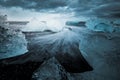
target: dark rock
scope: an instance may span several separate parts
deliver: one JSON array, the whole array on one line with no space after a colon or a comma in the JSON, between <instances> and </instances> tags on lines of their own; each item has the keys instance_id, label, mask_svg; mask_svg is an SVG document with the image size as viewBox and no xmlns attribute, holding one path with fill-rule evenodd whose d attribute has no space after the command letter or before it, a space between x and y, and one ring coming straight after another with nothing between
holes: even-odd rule
<instances>
[{"instance_id":1,"label":"dark rock","mask_svg":"<svg viewBox=\"0 0 120 80\"><path fill-rule=\"evenodd\" d=\"M0 62L0 80L31 80L31 79L33 72L34 71L43 63L37 62L27 62L23 64L12 64L8 65L2 64Z\"/></svg>"}]
</instances>

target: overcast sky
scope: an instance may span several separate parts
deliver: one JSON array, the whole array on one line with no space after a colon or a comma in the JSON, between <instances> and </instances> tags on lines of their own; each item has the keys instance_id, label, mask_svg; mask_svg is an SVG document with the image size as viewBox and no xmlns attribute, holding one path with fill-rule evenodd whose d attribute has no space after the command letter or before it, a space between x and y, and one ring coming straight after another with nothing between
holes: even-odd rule
<instances>
[{"instance_id":1,"label":"overcast sky","mask_svg":"<svg viewBox=\"0 0 120 80\"><path fill-rule=\"evenodd\" d=\"M101 17L116 17L116 18L120 17L120 0L0 0L0 11L1 13L5 13L14 18L19 17L17 18L21 18L26 17L26 19L30 17L31 16L33 16L33 14L37 15L43 13L49 14L47 13L54 14L65 14L69 16L71 14L72 17L74 13L74 16L86 16L90 17L94 16Z\"/></svg>"}]
</instances>

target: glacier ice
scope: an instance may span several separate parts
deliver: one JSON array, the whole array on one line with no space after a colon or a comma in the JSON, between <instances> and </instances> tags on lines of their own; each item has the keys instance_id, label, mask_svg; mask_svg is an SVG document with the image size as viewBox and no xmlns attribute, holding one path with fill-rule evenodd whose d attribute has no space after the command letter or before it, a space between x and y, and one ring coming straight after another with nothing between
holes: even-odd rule
<instances>
[{"instance_id":1,"label":"glacier ice","mask_svg":"<svg viewBox=\"0 0 120 80\"><path fill-rule=\"evenodd\" d=\"M45 62L34 72L33 77L32 75L33 80L72 80L72 77L70 77L70 74L64 70L66 69L63 68L63 66L61 66L59 62L57 60L57 58L56 60L53 56L53 58L51 58Z\"/></svg>"},{"instance_id":2,"label":"glacier ice","mask_svg":"<svg viewBox=\"0 0 120 80\"><path fill-rule=\"evenodd\" d=\"M120 21L117 19L114 20L110 19L94 18L90 19L86 22L86 24L87 28L94 31L108 32L111 33L116 32L120 32Z\"/></svg>"},{"instance_id":3,"label":"glacier ice","mask_svg":"<svg viewBox=\"0 0 120 80\"><path fill-rule=\"evenodd\" d=\"M15 31L15 30L9 28L5 25L1 24L0 27L0 59L2 59L12 57L23 54L27 52L27 42L24 35L18 30Z\"/></svg>"},{"instance_id":4,"label":"glacier ice","mask_svg":"<svg viewBox=\"0 0 120 80\"><path fill-rule=\"evenodd\" d=\"M80 46L80 50L82 53L82 54L86 60L90 63L93 68L93 71L87 72L80 74L80 76L81 76L86 80L120 80L119 73L120 75L120 68L119 70L120 64L120 35L116 33L111 33L113 34L107 33L103 33L91 32L87 32L89 33L85 33L83 37L81 39ZM114 36L110 39L108 39L106 35L111 35Z\"/></svg>"}]
</instances>

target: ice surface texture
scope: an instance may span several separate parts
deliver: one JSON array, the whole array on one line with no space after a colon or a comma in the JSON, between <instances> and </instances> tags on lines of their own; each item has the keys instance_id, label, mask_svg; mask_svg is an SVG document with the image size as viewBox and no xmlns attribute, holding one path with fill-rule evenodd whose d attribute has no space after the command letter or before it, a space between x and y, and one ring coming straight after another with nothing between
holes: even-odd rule
<instances>
[{"instance_id":1,"label":"ice surface texture","mask_svg":"<svg viewBox=\"0 0 120 80\"><path fill-rule=\"evenodd\" d=\"M108 32L110 33L115 32L120 32L120 20L118 19L114 20L104 19L93 19L95 18L88 20L86 24L87 28L94 31Z\"/></svg>"},{"instance_id":2,"label":"ice surface texture","mask_svg":"<svg viewBox=\"0 0 120 80\"><path fill-rule=\"evenodd\" d=\"M17 31L16 31L12 29L7 28L5 25L0 25L0 59L2 59L12 57L23 54L27 52L27 40L26 42L25 37L19 30Z\"/></svg>"}]
</instances>

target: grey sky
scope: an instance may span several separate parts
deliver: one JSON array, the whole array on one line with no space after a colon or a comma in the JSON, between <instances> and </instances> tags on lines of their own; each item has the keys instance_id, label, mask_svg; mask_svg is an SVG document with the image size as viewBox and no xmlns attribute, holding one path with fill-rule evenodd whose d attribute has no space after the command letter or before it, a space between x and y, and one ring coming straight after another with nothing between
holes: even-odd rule
<instances>
[{"instance_id":1,"label":"grey sky","mask_svg":"<svg viewBox=\"0 0 120 80\"><path fill-rule=\"evenodd\" d=\"M0 2L1 10L6 9L11 13L12 9L18 9L18 10L15 11L19 12L21 11L26 12L26 11L31 12L29 11L34 12L32 11L36 12L57 13L70 13L74 12L76 16L90 16L107 17L120 17L120 0L0 0ZM19 9L22 9L22 10L19 11ZM14 11L16 10L12 10Z\"/></svg>"}]
</instances>

